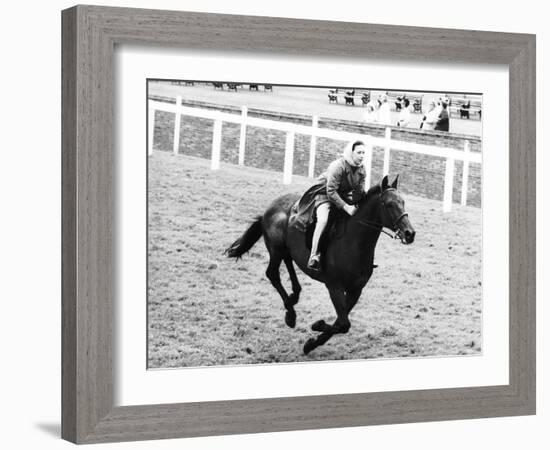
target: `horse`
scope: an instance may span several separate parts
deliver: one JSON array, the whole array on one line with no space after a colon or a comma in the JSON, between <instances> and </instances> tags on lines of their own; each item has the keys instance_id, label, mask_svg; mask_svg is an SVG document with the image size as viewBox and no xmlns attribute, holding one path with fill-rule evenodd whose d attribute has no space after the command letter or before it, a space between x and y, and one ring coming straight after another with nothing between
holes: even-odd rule
<instances>
[{"instance_id":1,"label":"horse","mask_svg":"<svg viewBox=\"0 0 550 450\"><path fill-rule=\"evenodd\" d=\"M270 258L266 273L267 277L282 298L285 309L285 324L294 329L296 322L296 314L294 306L298 303L301 289L294 267L293 262L308 276L320 282L324 283L329 292L337 317L332 326L321 319L312 324L311 329L320 333L317 337L308 339L304 345L303 351L306 355L319 346L324 345L334 334L346 334L351 326L349 314L358 301L363 289L373 275L375 248L380 235L384 228L391 229L404 245L414 243L415 232L404 209L404 201L397 189L398 175L390 186L387 175L380 183L370 188L362 197L353 216L343 213L330 230L325 230L324 237L329 236L328 242L324 245L320 271L309 269L307 265L310 254L304 231L296 227L292 213L293 207L299 198L298 194L286 194L274 200L261 217L258 215L242 236L226 249L225 253L228 257L240 259L263 236ZM291 279L292 291L289 295L281 284L280 267L283 261Z\"/></svg>"}]
</instances>

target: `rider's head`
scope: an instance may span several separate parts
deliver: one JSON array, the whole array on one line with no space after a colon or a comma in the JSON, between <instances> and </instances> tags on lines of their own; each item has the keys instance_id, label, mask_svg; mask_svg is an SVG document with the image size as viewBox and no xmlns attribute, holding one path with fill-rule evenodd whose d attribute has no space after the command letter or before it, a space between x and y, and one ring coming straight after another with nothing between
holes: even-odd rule
<instances>
[{"instance_id":1,"label":"rider's head","mask_svg":"<svg viewBox=\"0 0 550 450\"><path fill-rule=\"evenodd\" d=\"M363 162L365 156L365 152L366 150L364 142L360 141L356 141L352 144L351 149L351 158L354 163L356 166L360 166Z\"/></svg>"}]
</instances>

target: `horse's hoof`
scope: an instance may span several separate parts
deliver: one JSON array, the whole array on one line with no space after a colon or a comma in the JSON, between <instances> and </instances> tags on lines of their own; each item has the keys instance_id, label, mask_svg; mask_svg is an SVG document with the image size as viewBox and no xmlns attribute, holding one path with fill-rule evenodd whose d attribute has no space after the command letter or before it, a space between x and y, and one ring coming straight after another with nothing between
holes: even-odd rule
<instances>
[{"instance_id":1,"label":"horse's hoof","mask_svg":"<svg viewBox=\"0 0 550 450\"><path fill-rule=\"evenodd\" d=\"M313 338L311 338L306 341L306 342L303 349L305 355L309 354L310 352L316 348L315 342L317 341Z\"/></svg>"},{"instance_id":2,"label":"horse's hoof","mask_svg":"<svg viewBox=\"0 0 550 450\"><path fill-rule=\"evenodd\" d=\"M313 331L320 332L324 331L326 325L325 321L321 319L312 324L311 328Z\"/></svg>"},{"instance_id":3,"label":"horse's hoof","mask_svg":"<svg viewBox=\"0 0 550 450\"><path fill-rule=\"evenodd\" d=\"M288 327L293 328L295 327L296 323L296 315L295 311L287 311L285 315L285 322Z\"/></svg>"}]
</instances>

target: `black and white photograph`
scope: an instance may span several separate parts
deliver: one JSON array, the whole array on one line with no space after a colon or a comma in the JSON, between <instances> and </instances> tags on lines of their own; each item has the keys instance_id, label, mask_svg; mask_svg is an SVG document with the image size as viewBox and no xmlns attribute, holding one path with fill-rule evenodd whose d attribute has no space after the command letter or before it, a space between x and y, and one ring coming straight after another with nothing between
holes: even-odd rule
<instances>
[{"instance_id":1,"label":"black and white photograph","mask_svg":"<svg viewBox=\"0 0 550 450\"><path fill-rule=\"evenodd\" d=\"M476 356L483 353L482 314L482 94L466 92L420 92L404 88L380 89L366 87L273 85L259 82L149 79L147 83L148 150L147 155L147 365L149 369L369 359Z\"/></svg>"}]
</instances>

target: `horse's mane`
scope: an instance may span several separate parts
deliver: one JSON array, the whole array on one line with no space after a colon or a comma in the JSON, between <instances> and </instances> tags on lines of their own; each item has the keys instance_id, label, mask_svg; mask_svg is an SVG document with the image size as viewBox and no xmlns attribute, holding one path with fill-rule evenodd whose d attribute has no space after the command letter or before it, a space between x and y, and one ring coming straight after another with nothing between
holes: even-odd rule
<instances>
[{"instance_id":1,"label":"horse's mane","mask_svg":"<svg viewBox=\"0 0 550 450\"><path fill-rule=\"evenodd\" d=\"M381 188L380 184L377 184L373 186L369 188L369 189L365 194L365 195L361 201L360 204L367 203L375 196L380 194L381 192Z\"/></svg>"}]
</instances>

